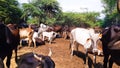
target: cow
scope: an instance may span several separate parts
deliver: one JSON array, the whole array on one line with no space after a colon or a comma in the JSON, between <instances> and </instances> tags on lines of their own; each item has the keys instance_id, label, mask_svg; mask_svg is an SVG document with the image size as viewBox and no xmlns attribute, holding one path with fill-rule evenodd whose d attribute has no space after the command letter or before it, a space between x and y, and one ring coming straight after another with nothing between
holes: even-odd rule
<instances>
[{"instance_id":1,"label":"cow","mask_svg":"<svg viewBox=\"0 0 120 68\"><path fill-rule=\"evenodd\" d=\"M15 60L17 63L17 47L19 44L20 40L19 29L18 30L17 25L11 24L10 24L6 26L6 25L1 23L0 26L0 57L2 60L2 62L5 58L6 57L7 57L6 64L7 68L10 68L10 63L12 62L10 62L12 55L12 51L15 50Z\"/></svg>"},{"instance_id":2,"label":"cow","mask_svg":"<svg viewBox=\"0 0 120 68\"><path fill-rule=\"evenodd\" d=\"M22 46L22 40L24 39L28 41L28 46L30 47L31 46L33 41L32 42L32 38L34 31L34 30L30 28L20 28L19 31L21 41L20 42L20 46ZM36 45L33 46L36 47Z\"/></svg>"},{"instance_id":3,"label":"cow","mask_svg":"<svg viewBox=\"0 0 120 68\"><path fill-rule=\"evenodd\" d=\"M39 45L42 45L46 43L42 40L43 39L38 36L38 32L36 32L34 31L32 38L34 46L36 47L38 42Z\"/></svg>"},{"instance_id":4,"label":"cow","mask_svg":"<svg viewBox=\"0 0 120 68\"><path fill-rule=\"evenodd\" d=\"M109 60L109 68L112 68L113 62L114 61L115 61L120 64L120 58L119 60L120 54L120 26L118 25L112 25L112 26L105 28L102 32L102 38L101 39L102 43L103 47L102 45L103 49L104 59L104 65L103 63L104 68L107 68L107 64Z\"/></svg>"},{"instance_id":5,"label":"cow","mask_svg":"<svg viewBox=\"0 0 120 68\"><path fill-rule=\"evenodd\" d=\"M46 31L42 33L43 39L44 42L45 38L46 37L47 37L50 45L55 37L56 37L57 33L53 31L49 32L46 32Z\"/></svg>"},{"instance_id":6,"label":"cow","mask_svg":"<svg viewBox=\"0 0 120 68\"><path fill-rule=\"evenodd\" d=\"M53 60L51 58L52 53L50 49L50 51L48 55L49 56L46 56L34 53L35 52L32 52L22 55L21 59L20 57L20 62L18 64L18 68L55 68L55 64Z\"/></svg>"},{"instance_id":7,"label":"cow","mask_svg":"<svg viewBox=\"0 0 120 68\"><path fill-rule=\"evenodd\" d=\"M84 63L86 64L88 60L88 49L92 50L92 52L94 55L94 61L96 64L96 54L98 53L97 42L101 37L101 34L99 33L95 33L94 29L90 28L92 29L78 28L74 28L71 32L70 42L71 54L71 55L75 55L73 54L74 48L75 46L78 52L78 47L79 45L78 44L82 45L85 49L86 53L85 52L86 56L84 57L86 57L86 61Z\"/></svg>"},{"instance_id":8,"label":"cow","mask_svg":"<svg viewBox=\"0 0 120 68\"><path fill-rule=\"evenodd\" d=\"M38 35L41 37L42 32L47 31L49 27L50 26L44 25L46 24L41 23L39 28L38 29Z\"/></svg>"}]
</instances>

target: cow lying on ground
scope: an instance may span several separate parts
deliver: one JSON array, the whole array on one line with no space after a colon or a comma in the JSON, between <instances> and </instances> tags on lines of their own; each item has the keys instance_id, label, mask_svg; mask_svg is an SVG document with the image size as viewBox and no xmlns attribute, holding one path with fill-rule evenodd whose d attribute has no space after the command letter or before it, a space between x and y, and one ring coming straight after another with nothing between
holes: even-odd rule
<instances>
[{"instance_id":1,"label":"cow lying on ground","mask_svg":"<svg viewBox=\"0 0 120 68\"><path fill-rule=\"evenodd\" d=\"M21 59L20 57L20 62L18 64L18 68L55 68L55 64L53 60L51 58L51 53L52 55L51 50L48 55L49 56L40 55L33 53L29 53L22 55Z\"/></svg>"},{"instance_id":2,"label":"cow lying on ground","mask_svg":"<svg viewBox=\"0 0 120 68\"><path fill-rule=\"evenodd\" d=\"M95 29L90 29L80 28L76 28L72 30L71 33L70 43L71 51L71 55L75 55L73 54L74 48L75 46L78 52L78 46L81 45L83 46L86 52L85 55L86 53L85 59L86 57L86 61L84 62L85 64L89 62L87 62L88 60L88 49L90 49L94 55L95 59L94 57L94 61L96 64L96 54L98 53L97 42L101 37L99 33L96 34L94 30Z\"/></svg>"},{"instance_id":3,"label":"cow lying on ground","mask_svg":"<svg viewBox=\"0 0 120 68\"><path fill-rule=\"evenodd\" d=\"M49 32L46 32L46 31L42 33L43 39L44 42L45 38L46 37L47 37L50 45L55 37L56 37L57 33L53 31Z\"/></svg>"},{"instance_id":4,"label":"cow lying on ground","mask_svg":"<svg viewBox=\"0 0 120 68\"><path fill-rule=\"evenodd\" d=\"M18 46L20 41L19 30L17 27L17 25L11 24L7 25L7 26L3 24L0 23L0 57L2 60L2 62L5 58L6 56L7 58L6 62L7 68L10 68L10 63L12 62L10 62L12 55L12 51L15 50L15 61L17 61L17 46Z\"/></svg>"},{"instance_id":5,"label":"cow lying on ground","mask_svg":"<svg viewBox=\"0 0 120 68\"><path fill-rule=\"evenodd\" d=\"M103 30L102 35L101 41L102 41L103 48L104 60L104 65L103 63L104 68L107 68L107 64L109 60L109 68L112 68L113 62L118 62L116 63L120 65L120 26L118 25L113 25Z\"/></svg>"}]
</instances>

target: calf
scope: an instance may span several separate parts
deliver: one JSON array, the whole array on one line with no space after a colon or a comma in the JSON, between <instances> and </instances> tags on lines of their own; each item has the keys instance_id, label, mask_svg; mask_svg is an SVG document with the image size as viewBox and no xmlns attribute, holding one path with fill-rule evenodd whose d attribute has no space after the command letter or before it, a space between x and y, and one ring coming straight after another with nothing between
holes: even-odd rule
<instances>
[{"instance_id":1,"label":"calf","mask_svg":"<svg viewBox=\"0 0 120 68\"><path fill-rule=\"evenodd\" d=\"M21 32L19 32L21 41L20 42L21 47L22 45L22 39L26 39L28 42L28 44L29 48L31 44L32 46L32 37L34 32L33 29L29 28L23 28L18 30ZM34 47L36 47L35 44Z\"/></svg>"},{"instance_id":2,"label":"calf","mask_svg":"<svg viewBox=\"0 0 120 68\"><path fill-rule=\"evenodd\" d=\"M20 57L20 62L18 64L18 68L55 68L55 64L54 61L50 58L52 53L50 52L52 51L50 51L48 56L40 55L33 53L29 53L22 55L21 59Z\"/></svg>"},{"instance_id":3,"label":"calf","mask_svg":"<svg viewBox=\"0 0 120 68\"><path fill-rule=\"evenodd\" d=\"M44 32L42 33L43 37L43 42L45 38L46 37L47 37L50 44L51 44L53 39L56 37L57 33L53 31L49 32Z\"/></svg>"}]
</instances>

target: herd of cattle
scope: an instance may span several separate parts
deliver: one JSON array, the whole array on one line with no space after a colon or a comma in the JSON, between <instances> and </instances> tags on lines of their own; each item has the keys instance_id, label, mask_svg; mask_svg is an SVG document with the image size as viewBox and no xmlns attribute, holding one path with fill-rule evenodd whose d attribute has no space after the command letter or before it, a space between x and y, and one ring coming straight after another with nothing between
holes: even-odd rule
<instances>
[{"instance_id":1,"label":"herd of cattle","mask_svg":"<svg viewBox=\"0 0 120 68\"><path fill-rule=\"evenodd\" d=\"M53 40L58 37L64 37L65 39L68 37L69 37L70 43L71 55L74 55L74 52L75 48L78 52L78 49L79 45L83 46L85 50L86 59L87 60L83 62L87 65L88 61L88 53L91 52L93 53L94 63L96 63L96 55L103 55L104 57L104 62L103 67L105 68L110 67L108 68L112 68L113 62L115 62L118 64L120 64L119 58L120 56L120 26L118 25L113 25L109 27L102 29L94 28L88 28L72 27L56 25L52 26L44 25L46 24L41 23L39 27L38 26L30 25L27 27L19 26L15 24L10 24L6 25L1 23L0 26L0 68L4 68L4 64L3 61L7 56L6 64L7 68L10 68L10 62L13 49L15 52L15 60L17 64L18 62L18 68L55 68L55 63L50 57L52 53L50 48L50 52L48 56L40 55L37 54L33 52L34 53L28 53L23 55L19 62L18 61L17 54L17 50L18 48L23 46L23 41L27 41L25 42L28 43L28 46L31 47L33 46L34 48L37 47L37 44L40 45L46 44L45 43L47 40L49 44L52 44ZM102 46L101 46L97 44L101 41L102 42ZM109 66L107 66L108 60L109 62Z\"/></svg>"}]
</instances>

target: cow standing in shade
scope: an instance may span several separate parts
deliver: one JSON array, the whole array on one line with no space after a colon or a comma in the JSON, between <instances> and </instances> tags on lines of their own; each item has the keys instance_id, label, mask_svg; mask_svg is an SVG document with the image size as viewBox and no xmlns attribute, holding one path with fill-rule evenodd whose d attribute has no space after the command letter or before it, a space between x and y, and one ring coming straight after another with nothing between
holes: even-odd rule
<instances>
[{"instance_id":1,"label":"cow standing in shade","mask_svg":"<svg viewBox=\"0 0 120 68\"><path fill-rule=\"evenodd\" d=\"M5 58L6 56L7 58L6 62L7 68L10 68L10 62L12 55L12 51L15 50L15 59L17 62L17 46L18 46L20 41L19 30L17 27L17 25L11 24L7 25L7 26L3 24L0 24L0 57L2 60L2 62Z\"/></svg>"},{"instance_id":2,"label":"cow standing in shade","mask_svg":"<svg viewBox=\"0 0 120 68\"><path fill-rule=\"evenodd\" d=\"M98 53L97 42L101 37L99 33L96 34L94 31L94 29L90 29L80 28L76 28L71 31L70 45L72 52L71 50L71 55L73 55L74 48L75 46L78 52L78 47L79 45L77 44L81 44L85 49L86 53L85 52L86 55L86 59L85 64L88 63L88 49L92 50L92 51L94 55L94 61L96 64L96 54Z\"/></svg>"}]
</instances>

